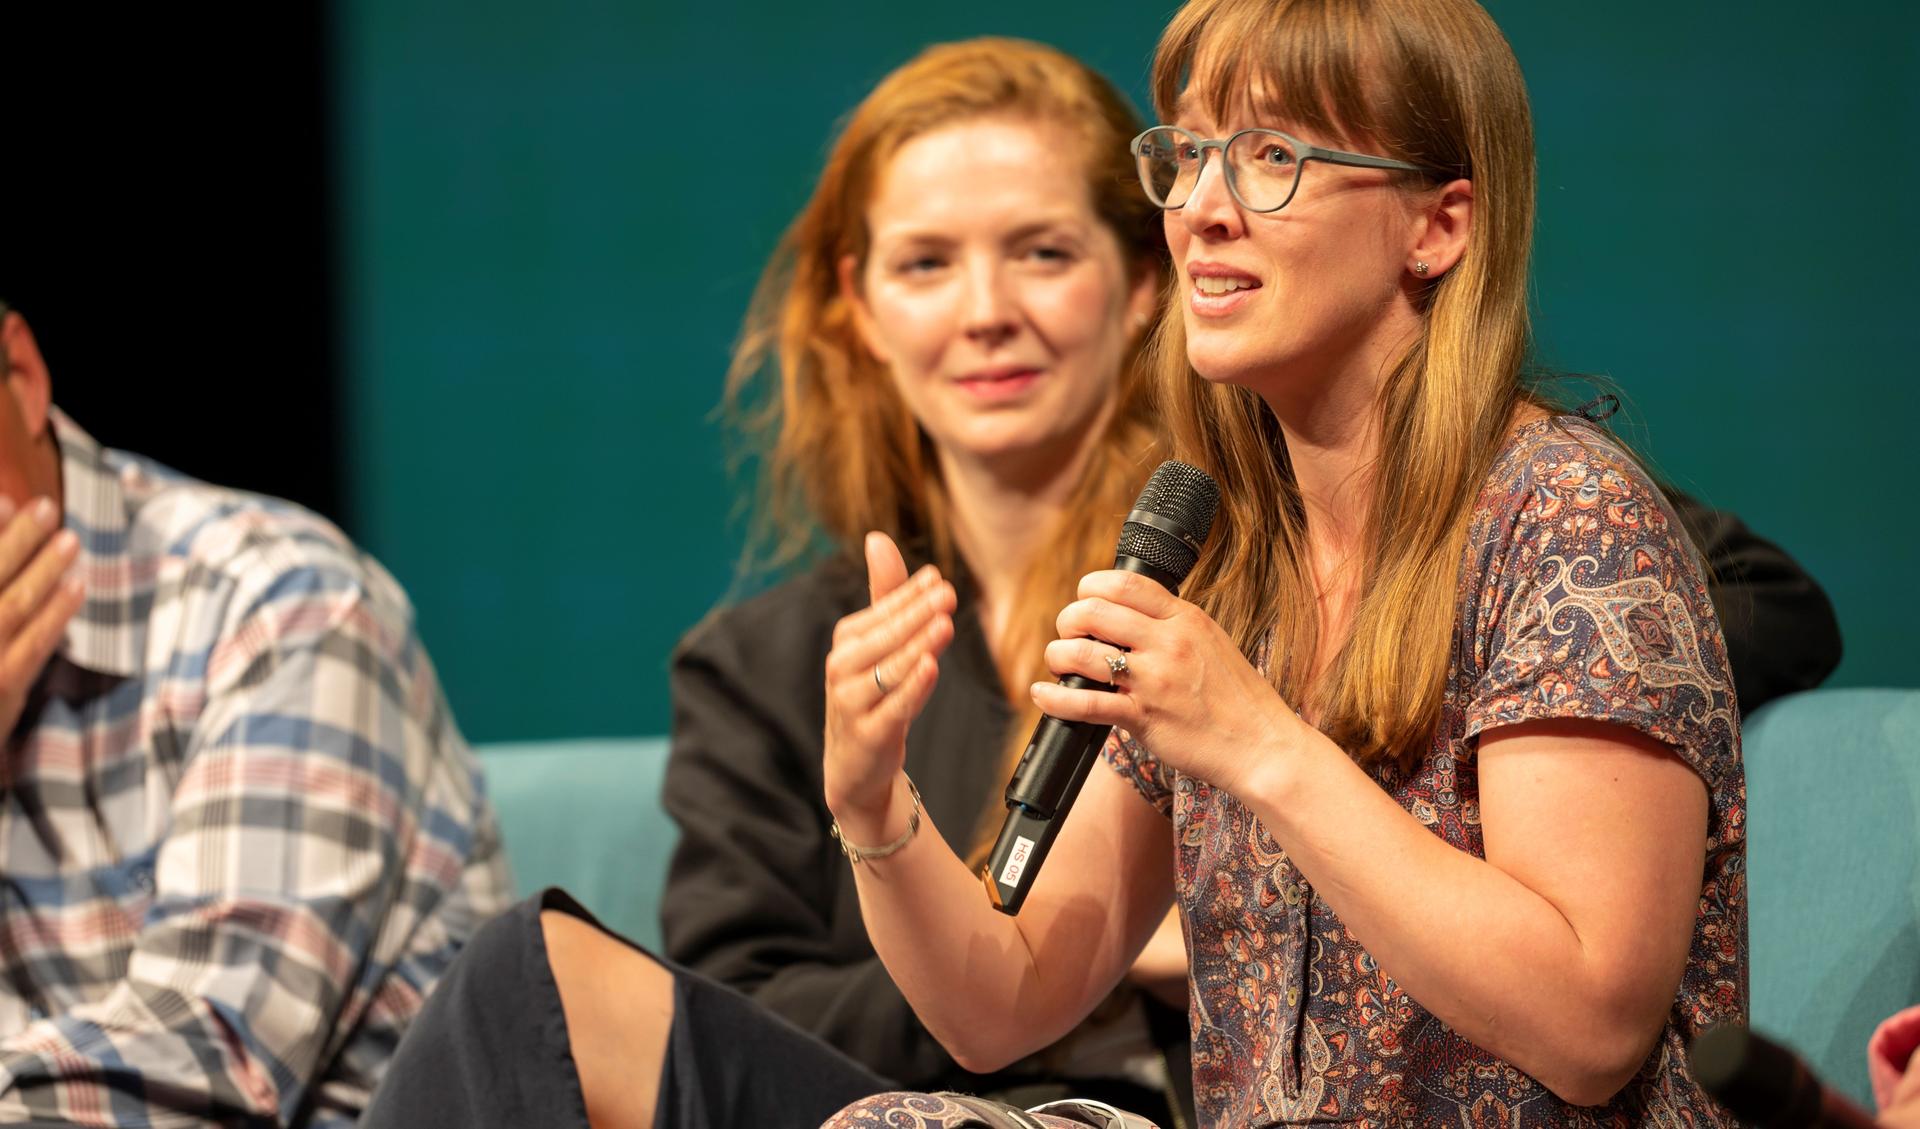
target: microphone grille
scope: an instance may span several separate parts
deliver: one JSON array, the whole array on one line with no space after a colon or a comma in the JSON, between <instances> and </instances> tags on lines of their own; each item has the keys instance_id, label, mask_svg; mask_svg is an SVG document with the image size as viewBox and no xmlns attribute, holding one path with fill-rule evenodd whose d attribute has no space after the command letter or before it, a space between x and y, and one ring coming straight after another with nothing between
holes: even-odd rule
<instances>
[{"instance_id":1,"label":"microphone grille","mask_svg":"<svg viewBox=\"0 0 1920 1129\"><path fill-rule=\"evenodd\" d=\"M1218 485L1206 472L1178 460L1167 460L1158 467L1136 500L1133 513L1124 526L1117 554L1142 560L1160 571L1183 581L1194 566L1217 512L1219 497ZM1149 520L1134 520L1135 515Z\"/></svg>"},{"instance_id":2,"label":"microphone grille","mask_svg":"<svg viewBox=\"0 0 1920 1129\"><path fill-rule=\"evenodd\" d=\"M1204 542L1217 512L1220 492L1216 483L1205 471L1177 460L1167 460L1158 467L1141 492L1134 507L1169 519L1193 531L1195 541Z\"/></svg>"},{"instance_id":3,"label":"microphone grille","mask_svg":"<svg viewBox=\"0 0 1920 1129\"><path fill-rule=\"evenodd\" d=\"M1117 556L1137 559L1178 580L1184 580L1197 562L1197 553L1176 537L1156 528L1128 522L1124 527L1116 552Z\"/></svg>"}]
</instances>

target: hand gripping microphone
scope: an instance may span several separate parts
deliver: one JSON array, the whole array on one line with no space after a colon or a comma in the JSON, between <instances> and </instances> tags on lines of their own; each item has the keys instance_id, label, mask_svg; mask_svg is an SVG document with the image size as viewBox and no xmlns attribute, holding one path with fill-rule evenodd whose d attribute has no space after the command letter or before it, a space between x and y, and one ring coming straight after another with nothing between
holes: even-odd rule
<instances>
[{"instance_id":1,"label":"hand gripping microphone","mask_svg":"<svg viewBox=\"0 0 1920 1129\"><path fill-rule=\"evenodd\" d=\"M1006 789L1005 800L1009 813L982 874L991 903L1005 914L1017 914L1091 767L1107 739L1111 726L1041 717ZM1147 575L1174 593L1193 567L1210 530L1218 504L1218 486L1204 471L1171 459L1159 465L1125 520L1113 568ZM1062 681L1068 687L1112 690L1113 686L1075 674Z\"/></svg>"},{"instance_id":2,"label":"hand gripping microphone","mask_svg":"<svg viewBox=\"0 0 1920 1129\"><path fill-rule=\"evenodd\" d=\"M1694 1039L1687 1051L1692 1074L1701 1087L1741 1120L1766 1129L1873 1129L1875 1119L1840 1093L1824 1086L1792 1051L1740 1026L1724 1025L1707 1030Z\"/></svg>"}]
</instances>

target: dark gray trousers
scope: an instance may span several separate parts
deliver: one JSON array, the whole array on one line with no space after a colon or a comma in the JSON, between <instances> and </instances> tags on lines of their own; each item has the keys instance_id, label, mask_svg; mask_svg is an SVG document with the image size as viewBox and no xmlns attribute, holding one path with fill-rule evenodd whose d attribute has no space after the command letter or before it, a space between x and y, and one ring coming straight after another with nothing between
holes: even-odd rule
<instances>
[{"instance_id":1,"label":"dark gray trousers","mask_svg":"<svg viewBox=\"0 0 1920 1129\"><path fill-rule=\"evenodd\" d=\"M542 910L561 910L599 927L593 916L565 893L551 889L522 902L482 928L440 982L402 1041L361 1124L362 1129L589 1129L556 983L549 965L539 917ZM733 1126L814 1129L842 1107L892 1085L829 1046L733 991L648 953L675 974L675 1005L655 1124L660 1129L726 1129Z\"/></svg>"}]
</instances>

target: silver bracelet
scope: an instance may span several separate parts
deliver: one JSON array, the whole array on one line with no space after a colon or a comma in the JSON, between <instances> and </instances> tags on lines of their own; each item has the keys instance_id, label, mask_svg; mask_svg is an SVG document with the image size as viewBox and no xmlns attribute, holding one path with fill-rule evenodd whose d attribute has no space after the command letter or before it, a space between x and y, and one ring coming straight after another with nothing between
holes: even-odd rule
<instances>
[{"instance_id":1,"label":"silver bracelet","mask_svg":"<svg viewBox=\"0 0 1920 1129\"><path fill-rule=\"evenodd\" d=\"M851 863L858 864L890 856L903 848L917 835L921 822L922 804L920 795L911 778L907 777L912 806L908 827L896 840L882 846L870 848L857 846L845 839L836 817L831 823L830 834L839 845L841 851Z\"/></svg>"}]
</instances>

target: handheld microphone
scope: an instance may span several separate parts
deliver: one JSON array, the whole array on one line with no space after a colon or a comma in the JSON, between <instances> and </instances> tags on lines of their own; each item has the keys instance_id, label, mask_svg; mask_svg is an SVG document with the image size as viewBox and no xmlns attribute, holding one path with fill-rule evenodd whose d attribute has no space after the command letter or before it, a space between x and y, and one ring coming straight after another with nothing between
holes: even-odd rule
<instances>
[{"instance_id":1,"label":"handheld microphone","mask_svg":"<svg viewBox=\"0 0 1920 1129\"><path fill-rule=\"evenodd\" d=\"M1706 1091L1740 1119L1766 1129L1874 1129L1874 1118L1837 1091L1824 1087L1800 1058L1788 1049L1740 1026L1724 1025L1707 1030L1694 1039L1687 1053L1694 1078Z\"/></svg>"},{"instance_id":2,"label":"handheld microphone","mask_svg":"<svg viewBox=\"0 0 1920 1129\"><path fill-rule=\"evenodd\" d=\"M1111 726L1041 717L1006 789L1008 814L982 874L991 903L1003 913L1017 914L1093 763L1107 739ZM1127 516L1116 551L1113 568L1147 575L1174 593L1195 564L1217 511L1219 486L1201 469L1170 459L1157 468ZM1113 686L1075 674L1061 682L1069 687L1112 690Z\"/></svg>"}]
</instances>

